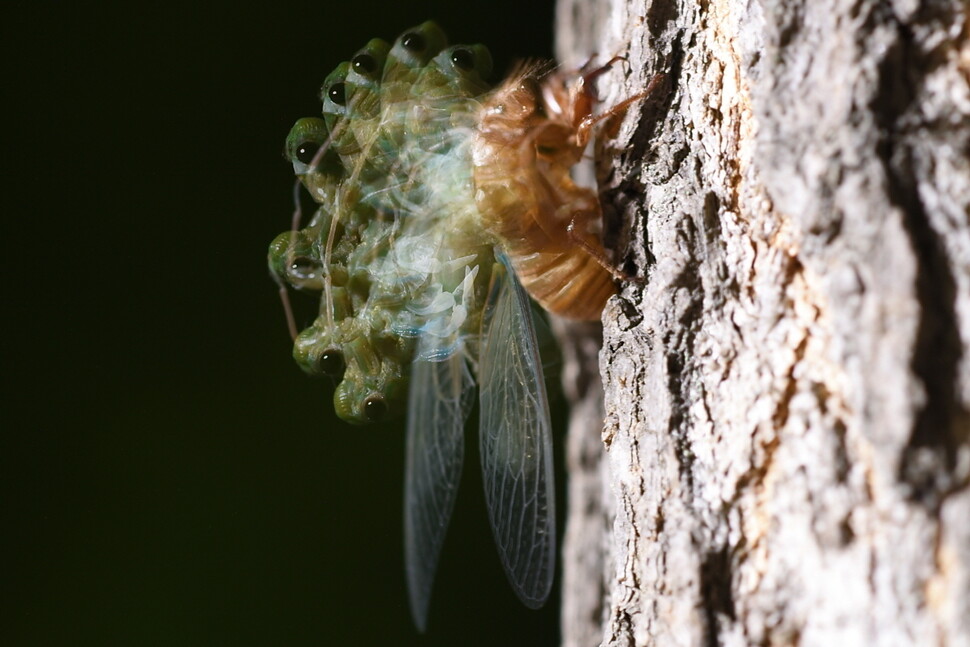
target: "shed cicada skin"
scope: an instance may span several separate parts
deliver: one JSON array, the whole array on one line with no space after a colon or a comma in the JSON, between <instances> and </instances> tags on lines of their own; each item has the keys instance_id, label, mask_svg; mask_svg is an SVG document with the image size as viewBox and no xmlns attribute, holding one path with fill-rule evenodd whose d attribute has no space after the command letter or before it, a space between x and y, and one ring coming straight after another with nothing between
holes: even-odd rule
<instances>
[{"instance_id":1,"label":"shed cicada skin","mask_svg":"<svg viewBox=\"0 0 970 647\"><path fill-rule=\"evenodd\" d=\"M483 227L500 241L528 293L547 310L565 318L597 321L608 298L615 293L615 280L622 277L612 264L599 238L602 216L598 195L591 189L574 184L569 172L580 161L592 134L592 127L602 119L623 114L629 104L643 96L638 94L598 116L593 116L594 95L590 82L609 68L616 59L588 73L568 73L541 63L523 64L487 97L480 112L473 147L476 199Z\"/></svg>"},{"instance_id":2,"label":"shed cicada skin","mask_svg":"<svg viewBox=\"0 0 970 647\"><path fill-rule=\"evenodd\" d=\"M405 31L393 44L375 38L327 75L321 88L322 115L298 120L286 140L285 151L297 177L319 207L309 222L279 235L270 246L269 268L281 285L321 294L315 321L295 335L294 357L304 371L335 378L334 408L342 419L360 424L406 413L405 545L409 600L416 625L424 629L435 571L462 470L465 422L478 392L481 464L493 535L511 585L527 607L540 607L549 595L554 571L555 537L550 415L529 298L523 286L547 309L570 318L595 319L614 288L605 252L596 235L600 212L595 193L575 186L568 174L583 152L593 123L591 94L582 88L589 76L572 78L541 65L525 65L495 90L488 86L492 60L484 45L448 45L444 32L431 21Z\"/></svg>"}]
</instances>

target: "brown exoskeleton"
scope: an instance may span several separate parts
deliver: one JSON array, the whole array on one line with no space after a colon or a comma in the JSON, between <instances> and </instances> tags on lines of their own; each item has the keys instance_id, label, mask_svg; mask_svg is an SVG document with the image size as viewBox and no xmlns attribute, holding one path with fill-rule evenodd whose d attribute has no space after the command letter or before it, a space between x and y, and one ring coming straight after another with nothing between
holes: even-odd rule
<instances>
[{"instance_id":1,"label":"brown exoskeleton","mask_svg":"<svg viewBox=\"0 0 970 647\"><path fill-rule=\"evenodd\" d=\"M592 115L596 97L591 83L621 57L616 57L603 66L590 72L571 75L539 64L524 64L485 100L472 148L476 201L484 228L498 238L525 289L547 310L570 319L597 320L607 299L615 292L614 279L624 276L614 268L598 236L602 213L596 191L576 185L570 175L571 168L580 161L597 122L625 113L629 105L649 93L662 77L654 77L646 91L625 100L600 115Z\"/></svg>"}]
</instances>

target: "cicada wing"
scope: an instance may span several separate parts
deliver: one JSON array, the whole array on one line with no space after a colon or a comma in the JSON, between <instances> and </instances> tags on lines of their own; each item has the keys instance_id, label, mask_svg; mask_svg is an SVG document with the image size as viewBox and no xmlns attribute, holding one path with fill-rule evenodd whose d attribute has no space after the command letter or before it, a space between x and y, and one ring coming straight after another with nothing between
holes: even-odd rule
<instances>
[{"instance_id":1,"label":"cicada wing","mask_svg":"<svg viewBox=\"0 0 970 647\"><path fill-rule=\"evenodd\" d=\"M509 580L521 601L530 608L539 608L548 597L554 575L555 555L555 515L550 414L528 297L514 275L507 259L500 255L493 274L491 291L483 322L483 342L479 361L480 421L481 456L486 499L495 540Z\"/></svg>"},{"instance_id":2,"label":"cicada wing","mask_svg":"<svg viewBox=\"0 0 970 647\"><path fill-rule=\"evenodd\" d=\"M424 632L432 587L443 541L453 508L462 470L464 444L463 439L464 424L473 402L474 382L463 353L458 350L440 361L418 358L412 363L408 409L405 478L405 562L411 612L415 625Z\"/></svg>"}]
</instances>

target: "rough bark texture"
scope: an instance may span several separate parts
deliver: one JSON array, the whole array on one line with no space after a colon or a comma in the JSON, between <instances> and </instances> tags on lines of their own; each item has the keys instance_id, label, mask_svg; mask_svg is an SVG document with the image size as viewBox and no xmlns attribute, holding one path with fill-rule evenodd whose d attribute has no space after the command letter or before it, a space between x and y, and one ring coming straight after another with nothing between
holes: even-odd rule
<instances>
[{"instance_id":1,"label":"rough bark texture","mask_svg":"<svg viewBox=\"0 0 970 647\"><path fill-rule=\"evenodd\" d=\"M558 15L559 58L566 64L626 55L599 83L603 107L639 92L657 72L666 76L659 89L626 117L610 151L599 150L600 188L627 270L646 279L628 284L606 308L600 366L605 386L606 421L600 436L593 379L581 409L586 418L571 425L569 515L564 550L563 640L565 645L970 645L970 110L970 28L966 1L764 0L561 0Z\"/></svg>"}]
</instances>

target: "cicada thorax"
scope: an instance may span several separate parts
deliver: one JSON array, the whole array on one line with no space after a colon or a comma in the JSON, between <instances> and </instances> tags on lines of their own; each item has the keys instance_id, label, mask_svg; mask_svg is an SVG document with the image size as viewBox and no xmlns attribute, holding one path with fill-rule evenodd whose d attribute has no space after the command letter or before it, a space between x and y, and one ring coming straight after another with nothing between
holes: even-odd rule
<instances>
[{"instance_id":1,"label":"cicada thorax","mask_svg":"<svg viewBox=\"0 0 970 647\"><path fill-rule=\"evenodd\" d=\"M510 258L520 281L534 299L546 309L564 317L583 320L598 319L607 299L616 292L611 272L604 267L605 252L595 230L601 222L601 211L595 191L574 184L569 169L581 158L586 141L578 134L584 115L576 116L567 103L565 111L559 102L572 99L557 92L543 92L543 88L560 88L563 84L557 73L545 74L541 66L525 66L489 96L480 112L478 131L472 145L477 203L483 227L497 239Z\"/></svg>"}]
</instances>

